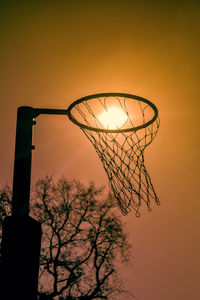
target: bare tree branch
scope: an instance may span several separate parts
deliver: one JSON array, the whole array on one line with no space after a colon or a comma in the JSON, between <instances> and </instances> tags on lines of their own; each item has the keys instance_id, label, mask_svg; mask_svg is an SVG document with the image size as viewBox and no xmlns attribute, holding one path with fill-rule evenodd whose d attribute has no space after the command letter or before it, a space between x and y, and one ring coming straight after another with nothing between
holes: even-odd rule
<instances>
[{"instance_id":1,"label":"bare tree branch","mask_svg":"<svg viewBox=\"0 0 200 300\"><path fill-rule=\"evenodd\" d=\"M52 176L46 176L45 178L38 180L34 188L31 201L31 208L32 216L42 223L43 231L42 246L40 260L39 299L53 299L57 300L76 299L88 300L93 299L109 299L114 295L125 293L117 274L116 263L121 256L121 262L125 263L129 261L130 253L130 246L127 241L127 236L123 228L122 222L116 211L114 200L110 194L106 195L102 188L97 188L93 182L87 186L76 180L68 180L62 177L55 183ZM11 201L11 193L10 188L6 187L0 191L0 213L1 219L10 213Z\"/></svg>"}]
</instances>

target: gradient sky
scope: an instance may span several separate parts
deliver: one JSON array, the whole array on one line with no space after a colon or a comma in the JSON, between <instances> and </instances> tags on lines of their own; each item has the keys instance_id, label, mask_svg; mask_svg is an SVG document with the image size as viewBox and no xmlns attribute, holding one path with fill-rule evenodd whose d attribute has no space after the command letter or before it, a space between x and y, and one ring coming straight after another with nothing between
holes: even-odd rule
<instances>
[{"instance_id":1,"label":"gradient sky","mask_svg":"<svg viewBox=\"0 0 200 300\"><path fill-rule=\"evenodd\" d=\"M161 121L161 126L157 136L145 153L146 165L161 202L161 207L155 207L150 214L144 210L141 218L135 218L134 213L123 219L130 233L130 240L133 246L133 264L123 270L128 287L139 300L181 300L200 299L199 281L200 277L200 249L199 158L200 138L199 134L200 104L199 98L200 8L199 1L130 1L124 0L90 1L86 0L66 1L29 1L9 1L1 1L0 8L0 135L1 144L0 154L0 184L12 183L16 117L17 106L26 105L36 107L67 108L69 104L80 97L95 93L106 92L121 92L139 95L151 100L158 108ZM85 181L94 180L99 184L105 184L107 180L100 162L94 150L80 130L64 116L39 116L34 131L34 144L36 148L33 155L32 182L47 173L77 177Z\"/></svg>"}]
</instances>

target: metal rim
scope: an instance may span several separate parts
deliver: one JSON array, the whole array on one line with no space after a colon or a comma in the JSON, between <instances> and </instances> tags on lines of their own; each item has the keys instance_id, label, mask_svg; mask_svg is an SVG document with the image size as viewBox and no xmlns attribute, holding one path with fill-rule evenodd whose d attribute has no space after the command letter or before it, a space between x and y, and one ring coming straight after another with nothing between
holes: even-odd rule
<instances>
[{"instance_id":1,"label":"metal rim","mask_svg":"<svg viewBox=\"0 0 200 300\"><path fill-rule=\"evenodd\" d=\"M77 125L82 128L87 129L92 131L110 133L118 133L136 131L144 128L150 125L157 119L158 115L158 110L156 106L150 101L142 97L135 95L128 94L124 93L98 93L100 94L95 94L83 97L77 100L70 104L67 110L67 114L70 120ZM76 105L81 103L84 101L102 97L108 97L112 96L118 96L127 98L140 101L145 103L149 105L153 110L154 111L154 115L151 120L147 122L142 125L134 127L123 129L106 129L91 127L87 125L81 123L75 119L71 113L71 111Z\"/></svg>"}]
</instances>

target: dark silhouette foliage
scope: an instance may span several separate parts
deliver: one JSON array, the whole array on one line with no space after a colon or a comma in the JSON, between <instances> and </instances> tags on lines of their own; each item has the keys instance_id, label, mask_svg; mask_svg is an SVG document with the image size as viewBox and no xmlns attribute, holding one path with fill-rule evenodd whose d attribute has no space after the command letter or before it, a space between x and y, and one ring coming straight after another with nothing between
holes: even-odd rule
<instances>
[{"instance_id":1,"label":"dark silhouette foliage","mask_svg":"<svg viewBox=\"0 0 200 300\"><path fill-rule=\"evenodd\" d=\"M113 198L110 194L106 194L102 188L97 188L93 182L87 186L76 180L68 180L62 177L55 183L52 177L46 176L45 178L38 180L32 193L31 206L31 215L36 219L42 223L42 227L43 233L40 263L39 286L38 299L89 299L105 299L116 298L117 294L126 293L119 278L118 262L126 263L129 261L130 253L130 246L127 241L127 237L124 231L120 217L115 207L115 203ZM1 221L5 216L10 214L11 202L10 200L11 192L7 185L0 192L0 213Z\"/></svg>"},{"instance_id":2,"label":"dark silhouette foliage","mask_svg":"<svg viewBox=\"0 0 200 300\"><path fill-rule=\"evenodd\" d=\"M3 219L7 216L11 215L11 190L9 186L7 185L5 185L0 191L0 242L2 239L2 225ZM1 264L1 246L0 248L0 266Z\"/></svg>"}]
</instances>

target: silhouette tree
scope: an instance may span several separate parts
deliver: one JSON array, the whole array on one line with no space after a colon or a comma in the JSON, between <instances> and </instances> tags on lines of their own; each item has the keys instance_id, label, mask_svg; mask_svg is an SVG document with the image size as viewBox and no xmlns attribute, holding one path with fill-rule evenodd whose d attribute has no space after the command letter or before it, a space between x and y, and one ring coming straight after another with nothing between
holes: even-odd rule
<instances>
[{"instance_id":1,"label":"silhouette tree","mask_svg":"<svg viewBox=\"0 0 200 300\"><path fill-rule=\"evenodd\" d=\"M109 193L106 196L102 188L97 188L93 182L87 186L76 180L68 180L65 178L61 178L55 183L51 177L47 176L37 181L32 194L31 207L31 212L33 217L42 223L43 232L40 263L39 286L38 299L108 299L112 296L116 298L117 294L127 293L124 289L119 277L117 264L120 259L122 263L128 263L130 255L130 246L127 241L127 236L123 228L122 223L115 208L115 203L113 198ZM10 214L10 189L6 187L0 191L1 200L0 209L0 216L3 217Z\"/></svg>"},{"instance_id":2,"label":"silhouette tree","mask_svg":"<svg viewBox=\"0 0 200 300\"><path fill-rule=\"evenodd\" d=\"M7 185L5 185L0 191L0 243L2 239L2 225L3 219L7 216L11 215L11 190L9 186ZM1 264L1 246L0 248L0 266Z\"/></svg>"}]
</instances>

